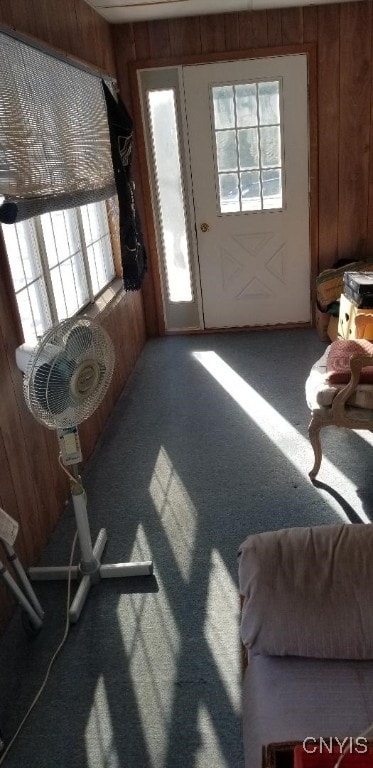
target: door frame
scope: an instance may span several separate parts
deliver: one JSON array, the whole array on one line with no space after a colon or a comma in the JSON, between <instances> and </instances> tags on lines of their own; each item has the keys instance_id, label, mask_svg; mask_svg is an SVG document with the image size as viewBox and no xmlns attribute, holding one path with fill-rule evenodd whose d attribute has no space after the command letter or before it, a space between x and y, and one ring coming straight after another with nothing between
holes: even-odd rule
<instances>
[{"instance_id":1,"label":"door frame","mask_svg":"<svg viewBox=\"0 0 373 768\"><path fill-rule=\"evenodd\" d=\"M318 272L318 162L317 73L316 44L301 44L226 52L141 60L128 62L130 91L133 108L133 117L137 148L137 154L144 215L143 225L147 241L149 261L154 291L156 317L150 325L157 327L159 336L178 332L167 332L165 325L155 223L153 214L151 185L148 171L145 135L143 125L140 93L138 83L138 70L156 68L222 62L220 63L243 59L266 58L296 54L306 54L308 69L308 108L309 130L309 230L310 258L310 289L312 326L315 322L315 279ZM191 332L206 334L212 332L206 328ZM282 328L292 326L282 324ZM187 331L180 331L183 335Z\"/></svg>"}]
</instances>

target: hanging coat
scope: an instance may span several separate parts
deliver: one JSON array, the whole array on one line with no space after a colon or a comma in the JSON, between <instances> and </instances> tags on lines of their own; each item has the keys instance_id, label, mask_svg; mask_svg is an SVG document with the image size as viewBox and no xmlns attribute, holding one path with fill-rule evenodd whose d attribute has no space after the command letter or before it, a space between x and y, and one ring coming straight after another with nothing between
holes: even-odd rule
<instances>
[{"instance_id":1,"label":"hanging coat","mask_svg":"<svg viewBox=\"0 0 373 768\"><path fill-rule=\"evenodd\" d=\"M133 127L132 119L121 99L116 100L103 80L102 82L106 101L114 174L117 190L119 206L119 218L120 244L124 286L126 290L139 290L146 270L146 254L143 241L140 222L135 203L135 187L131 177L131 162Z\"/></svg>"}]
</instances>

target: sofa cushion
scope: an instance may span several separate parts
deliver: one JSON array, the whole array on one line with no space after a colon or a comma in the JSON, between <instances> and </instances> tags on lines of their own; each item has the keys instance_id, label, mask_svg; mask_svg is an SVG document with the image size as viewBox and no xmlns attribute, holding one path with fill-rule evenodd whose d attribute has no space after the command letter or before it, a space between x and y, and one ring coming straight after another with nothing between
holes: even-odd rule
<instances>
[{"instance_id":1,"label":"sofa cushion","mask_svg":"<svg viewBox=\"0 0 373 768\"><path fill-rule=\"evenodd\" d=\"M373 523L286 529L250 535L239 548L239 580L240 592L244 596L241 627L242 641L251 652L269 655L288 655L323 658L358 659L373 659Z\"/></svg>"},{"instance_id":2,"label":"sofa cushion","mask_svg":"<svg viewBox=\"0 0 373 768\"><path fill-rule=\"evenodd\" d=\"M245 763L246 768L262 768L262 746L271 743L301 741L307 737L356 736L365 730L373 720L373 661L348 661L286 657L279 658L256 655L251 660L245 674L243 689L243 704L242 708Z\"/></svg>"}]
</instances>

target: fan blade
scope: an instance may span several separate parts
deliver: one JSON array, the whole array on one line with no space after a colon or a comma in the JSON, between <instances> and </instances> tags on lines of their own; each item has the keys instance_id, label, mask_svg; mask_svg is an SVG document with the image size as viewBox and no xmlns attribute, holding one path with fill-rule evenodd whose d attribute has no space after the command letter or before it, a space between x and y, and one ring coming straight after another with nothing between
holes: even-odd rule
<instances>
[{"instance_id":1,"label":"fan blade","mask_svg":"<svg viewBox=\"0 0 373 768\"><path fill-rule=\"evenodd\" d=\"M70 398L69 383L71 378L72 372L71 364L63 358L54 360L52 363L43 363L37 370L35 374L35 382L34 387L36 396L40 404L45 410L49 411L53 414L61 413L64 409L68 407Z\"/></svg>"},{"instance_id":2,"label":"fan blade","mask_svg":"<svg viewBox=\"0 0 373 768\"><path fill-rule=\"evenodd\" d=\"M81 353L87 351L91 345L93 336L92 335L92 330L88 327L79 326L72 329L67 338L65 348L66 357L73 359L77 359Z\"/></svg>"}]
</instances>

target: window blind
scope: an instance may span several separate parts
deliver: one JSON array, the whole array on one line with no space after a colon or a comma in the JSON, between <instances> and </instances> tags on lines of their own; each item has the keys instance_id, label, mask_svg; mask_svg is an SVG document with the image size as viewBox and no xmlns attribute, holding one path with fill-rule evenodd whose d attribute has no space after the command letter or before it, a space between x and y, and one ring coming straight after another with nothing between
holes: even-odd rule
<instances>
[{"instance_id":1,"label":"window blind","mask_svg":"<svg viewBox=\"0 0 373 768\"><path fill-rule=\"evenodd\" d=\"M0 222L9 223L50 211L78 206L107 198L116 193L111 154L110 140L105 101L101 80L90 73L73 66L8 35L0 32L0 195L5 197L0 209Z\"/></svg>"}]
</instances>

